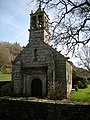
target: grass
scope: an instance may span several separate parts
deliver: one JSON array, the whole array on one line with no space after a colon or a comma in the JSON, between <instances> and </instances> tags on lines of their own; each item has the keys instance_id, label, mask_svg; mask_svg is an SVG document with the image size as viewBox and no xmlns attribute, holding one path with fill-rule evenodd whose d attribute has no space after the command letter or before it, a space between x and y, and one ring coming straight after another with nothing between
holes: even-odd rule
<instances>
[{"instance_id":1,"label":"grass","mask_svg":"<svg viewBox=\"0 0 90 120\"><path fill-rule=\"evenodd\" d=\"M76 91L72 92L71 96L70 97L70 101L79 102L90 102L90 85L89 83L88 88L83 89L79 89L76 93Z\"/></svg>"},{"instance_id":2,"label":"grass","mask_svg":"<svg viewBox=\"0 0 90 120\"><path fill-rule=\"evenodd\" d=\"M11 81L11 74L4 74L0 73L0 81Z\"/></svg>"}]
</instances>

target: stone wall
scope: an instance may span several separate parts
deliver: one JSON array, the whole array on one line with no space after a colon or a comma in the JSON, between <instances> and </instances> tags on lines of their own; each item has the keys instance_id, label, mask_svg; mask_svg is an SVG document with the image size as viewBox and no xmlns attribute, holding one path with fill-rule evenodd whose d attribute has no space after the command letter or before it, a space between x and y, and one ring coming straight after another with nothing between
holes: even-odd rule
<instances>
[{"instance_id":1,"label":"stone wall","mask_svg":"<svg viewBox=\"0 0 90 120\"><path fill-rule=\"evenodd\" d=\"M23 98L21 100L20 98L16 100L15 98L11 99L10 98L8 99L1 99L0 97L0 120L90 120L90 104L87 104L83 103L85 104L73 103L67 103L51 101L41 100L27 100Z\"/></svg>"},{"instance_id":2,"label":"stone wall","mask_svg":"<svg viewBox=\"0 0 90 120\"><path fill-rule=\"evenodd\" d=\"M51 49L48 49L48 45L43 42L43 44L39 44L39 45L36 44L32 46L33 45L27 45L27 47L20 53L19 57L16 58L12 66L12 80L14 84L14 93L17 94L28 94L26 95L31 96L31 92L30 87L31 89L31 83L33 79L39 79L41 80L43 85L42 87L44 90L42 92L44 97L45 96L47 95L45 94L49 94L50 85L52 85L55 81L55 68L54 70L55 66L54 64L53 55ZM34 59L34 50L37 50L37 59L35 62ZM26 86L25 84L26 82Z\"/></svg>"},{"instance_id":3,"label":"stone wall","mask_svg":"<svg viewBox=\"0 0 90 120\"><path fill-rule=\"evenodd\" d=\"M67 99L69 97L72 89L72 67L70 63L66 61L66 76L67 88Z\"/></svg>"},{"instance_id":4,"label":"stone wall","mask_svg":"<svg viewBox=\"0 0 90 120\"><path fill-rule=\"evenodd\" d=\"M61 54L55 50L53 48L53 52L55 64L55 82L58 84L60 84L59 87L58 93L62 94L59 96L62 96L62 98L67 98L68 97L67 94L67 87L66 74L66 58ZM56 90L57 92L58 87L56 84Z\"/></svg>"},{"instance_id":5,"label":"stone wall","mask_svg":"<svg viewBox=\"0 0 90 120\"><path fill-rule=\"evenodd\" d=\"M24 94L29 94L27 95L31 96L31 91L30 89L31 85L31 81L35 78L36 80L36 77L45 83L44 86L48 86L47 87L47 90L42 90L48 92L43 92L43 96L51 94L50 93L50 89L54 86L55 82L57 82L61 85L63 93L64 93L67 98L69 95L67 97L67 84L66 75L66 71L69 71L66 68L69 68L70 71L71 66L69 64L69 67L66 67L66 58L54 49L45 43L44 42L42 43L41 41L41 44L34 44L33 46L29 44L21 53L20 56L15 59L12 69L12 73L13 77L12 78L14 85L14 92L17 94L23 93ZM46 72L42 74L43 70L42 72L40 72L37 70L39 72L35 72L34 68L35 69L38 69L41 68L45 70ZM37 61L34 61L34 50L37 50ZM72 72L68 72L70 73L68 74L72 76ZM25 90L25 89L29 89L30 91ZM29 81L30 84L29 85L27 81ZM71 89L70 89L68 93L71 93L70 92ZM47 66L47 71L46 70L45 66L46 68ZM27 83L27 85L24 84ZM43 74L43 79L42 77ZM42 87L44 88L46 87ZM69 89L69 86L68 87ZM53 88L54 90L54 87Z\"/></svg>"}]
</instances>

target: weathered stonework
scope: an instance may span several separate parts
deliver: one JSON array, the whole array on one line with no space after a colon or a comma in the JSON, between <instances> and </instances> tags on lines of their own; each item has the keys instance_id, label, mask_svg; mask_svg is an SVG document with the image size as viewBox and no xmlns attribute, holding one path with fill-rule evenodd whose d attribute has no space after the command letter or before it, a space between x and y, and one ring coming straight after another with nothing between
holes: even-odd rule
<instances>
[{"instance_id":1,"label":"weathered stonework","mask_svg":"<svg viewBox=\"0 0 90 120\"><path fill-rule=\"evenodd\" d=\"M71 103L56 101L51 101L39 99L40 100L29 100L28 98L24 99L26 98L9 98L3 99L5 98L0 98L0 120L90 120L90 103Z\"/></svg>"},{"instance_id":2,"label":"weathered stonework","mask_svg":"<svg viewBox=\"0 0 90 120\"><path fill-rule=\"evenodd\" d=\"M34 97L41 96L46 96L50 95L50 90L52 87L52 91L55 91L55 82L56 82L62 86L62 90L66 97L68 97L71 91L72 87L72 67L65 57L50 46L46 43L49 43L49 39L50 35L48 25L48 19L49 21L48 15L44 12L46 11L42 10L40 6L39 6L38 10L34 13L31 13L31 23L29 31L30 33L29 39L29 43L27 45L16 58L13 62L12 65L12 80L14 88L14 93L18 95L21 94L29 96L36 96ZM60 90L59 92L61 92Z\"/></svg>"}]
</instances>

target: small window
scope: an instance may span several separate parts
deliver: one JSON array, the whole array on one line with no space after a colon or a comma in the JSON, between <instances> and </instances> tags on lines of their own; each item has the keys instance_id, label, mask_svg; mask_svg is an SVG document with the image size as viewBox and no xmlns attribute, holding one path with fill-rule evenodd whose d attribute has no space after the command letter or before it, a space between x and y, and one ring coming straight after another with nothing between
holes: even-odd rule
<instances>
[{"instance_id":1,"label":"small window","mask_svg":"<svg viewBox=\"0 0 90 120\"><path fill-rule=\"evenodd\" d=\"M37 49L34 49L34 61L37 61L37 55L38 57L37 53Z\"/></svg>"}]
</instances>

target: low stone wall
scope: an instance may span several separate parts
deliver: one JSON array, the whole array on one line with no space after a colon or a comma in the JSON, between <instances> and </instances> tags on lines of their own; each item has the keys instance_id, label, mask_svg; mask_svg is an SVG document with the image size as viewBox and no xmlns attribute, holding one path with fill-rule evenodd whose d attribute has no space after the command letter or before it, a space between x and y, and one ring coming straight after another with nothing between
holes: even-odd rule
<instances>
[{"instance_id":1,"label":"low stone wall","mask_svg":"<svg viewBox=\"0 0 90 120\"><path fill-rule=\"evenodd\" d=\"M30 100L22 98L23 99L18 98L20 99L12 98L14 99L10 98L6 99L4 98L0 98L0 120L90 120L90 104L86 104L70 103L56 102L52 101L42 100Z\"/></svg>"}]
</instances>

